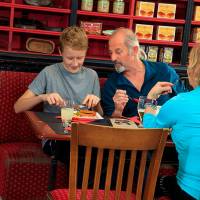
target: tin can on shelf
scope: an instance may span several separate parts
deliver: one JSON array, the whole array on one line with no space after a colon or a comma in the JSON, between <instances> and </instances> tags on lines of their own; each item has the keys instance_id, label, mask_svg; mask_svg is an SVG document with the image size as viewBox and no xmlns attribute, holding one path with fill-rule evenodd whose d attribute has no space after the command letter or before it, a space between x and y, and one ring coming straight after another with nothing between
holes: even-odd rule
<instances>
[{"instance_id":1,"label":"tin can on shelf","mask_svg":"<svg viewBox=\"0 0 200 200\"><path fill-rule=\"evenodd\" d=\"M160 49L159 57L159 61L161 62L168 63L172 63L173 57L173 48L168 47L164 47Z\"/></svg>"},{"instance_id":2,"label":"tin can on shelf","mask_svg":"<svg viewBox=\"0 0 200 200\"><path fill-rule=\"evenodd\" d=\"M109 7L110 3L109 0L98 0L97 11L99 12L103 12L108 13L109 11Z\"/></svg>"},{"instance_id":3,"label":"tin can on shelf","mask_svg":"<svg viewBox=\"0 0 200 200\"><path fill-rule=\"evenodd\" d=\"M113 4L113 13L120 14L124 14L125 3L124 0L115 0Z\"/></svg>"},{"instance_id":4,"label":"tin can on shelf","mask_svg":"<svg viewBox=\"0 0 200 200\"><path fill-rule=\"evenodd\" d=\"M158 61L157 60L158 50L158 46L148 46L147 49L147 60L154 62Z\"/></svg>"},{"instance_id":5,"label":"tin can on shelf","mask_svg":"<svg viewBox=\"0 0 200 200\"><path fill-rule=\"evenodd\" d=\"M81 10L90 11L94 10L93 9L93 0L82 0L81 6Z\"/></svg>"}]
</instances>

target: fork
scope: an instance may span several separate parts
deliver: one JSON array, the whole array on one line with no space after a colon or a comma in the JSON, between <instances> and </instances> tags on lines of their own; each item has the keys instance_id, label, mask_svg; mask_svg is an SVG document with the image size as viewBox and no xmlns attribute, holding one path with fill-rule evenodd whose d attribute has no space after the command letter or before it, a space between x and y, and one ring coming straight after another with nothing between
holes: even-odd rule
<instances>
[{"instance_id":1,"label":"fork","mask_svg":"<svg viewBox=\"0 0 200 200\"><path fill-rule=\"evenodd\" d=\"M139 100L137 98L133 98L129 96L128 97L132 102L137 103L138 103Z\"/></svg>"}]
</instances>

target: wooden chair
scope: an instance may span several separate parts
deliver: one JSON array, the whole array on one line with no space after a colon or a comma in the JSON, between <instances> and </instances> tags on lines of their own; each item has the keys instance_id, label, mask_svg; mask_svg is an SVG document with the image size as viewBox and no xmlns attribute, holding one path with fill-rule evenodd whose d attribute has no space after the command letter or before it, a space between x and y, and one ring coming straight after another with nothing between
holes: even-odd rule
<instances>
[{"instance_id":1,"label":"wooden chair","mask_svg":"<svg viewBox=\"0 0 200 200\"><path fill-rule=\"evenodd\" d=\"M48 194L48 198L52 200L64 200L68 199L72 200L81 199L117 199L121 200L125 199L148 200L153 200L156 182L162 156L169 130L167 129L124 129L86 124L80 124L72 123L72 130L71 146L70 157L70 166L69 189L59 189L52 191ZM79 155L78 149L81 145L86 147L82 187L81 189L77 189L77 175ZM103 162L103 158L105 155L105 148L108 154L106 164L106 178L104 190L100 190L99 186L102 168L102 163L104 163L103 168L105 171L105 162ZM116 158L116 149L118 156L118 167L116 178L116 185L114 190L110 189L111 185L112 171ZM94 183L92 189L88 189L89 171L95 167ZM92 149L93 147L97 148L96 164L91 167L91 161ZM128 174L126 187L125 191L121 191L122 185L123 175L126 171ZM129 153L129 162L128 160L129 167L124 167L127 159ZM150 160L146 158L150 154ZM137 169L137 173L133 172ZM149 150L152 153L148 154ZM149 172L146 174L146 169Z\"/></svg>"}]
</instances>

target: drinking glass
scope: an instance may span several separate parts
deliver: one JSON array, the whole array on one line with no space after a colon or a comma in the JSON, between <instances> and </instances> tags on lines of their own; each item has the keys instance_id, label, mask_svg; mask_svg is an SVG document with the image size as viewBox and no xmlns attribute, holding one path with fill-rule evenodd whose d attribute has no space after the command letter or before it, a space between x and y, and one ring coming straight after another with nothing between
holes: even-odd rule
<instances>
[{"instance_id":1,"label":"drinking glass","mask_svg":"<svg viewBox=\"0 0 200 200\"><path fill-rule=\"evenodd\" d=\"M140 96L138 102L137 108L140 119L141 124L143 120L143 118L145 108L146 96Z\"/></svg>"},{"instance_id":2,"label":"drinking glass","mask_svg":"<svg viewBox=\"0 0 200 200\"><path fill-rule=\"evenodd\" d=\"M156 108L156 116L158 114L161 108L162 107L157 105Z\"/></svg>"},{"instance_id":3,"label":"drinking glass","mask_svg":"<svg viewBox=\"0 0 200 200\"><path fill-rule=\"evenodd\" d=\"M63 122L63 124L65 127L69 125L71 122L74 112L74 102L71 100L65 100L65 105L61 107L61 118Z\"/></svg>"}]
</instances>

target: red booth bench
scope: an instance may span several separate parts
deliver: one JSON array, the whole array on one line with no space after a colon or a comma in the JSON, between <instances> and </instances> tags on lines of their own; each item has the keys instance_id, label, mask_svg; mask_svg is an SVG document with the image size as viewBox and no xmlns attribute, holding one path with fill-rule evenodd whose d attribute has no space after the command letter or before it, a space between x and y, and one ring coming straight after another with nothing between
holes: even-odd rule
<instances>
[{"instance_id":1,"label":"red booth bench","mask_svg":"<svg viewBox=\"0 0 200 200\"><path fill-rule=\"evenodd\" d=\"M41 147L41 141L37 139L29 123L24 114L15 114L13 107L15 102L26 90L30 82L34 79L37 74L36 73L5 71L0 71L0 153L0 199L5 200L45 200L46 196L49 177L50 163L51 158L44 154ZM57 178L56 187L60 188L65 187L66 179L67 181L65 166L59 163L57 171ZM102 87L106 79L102 77L100 84Z\"/></svg>"},{"instance_id":2,"label":"red booth bench","mask_svg":"<svg viewBox=\"0 0 200 200\"><path fill-rule=\"evenodd\" d=\"M41 141L37 139L27 120L23 114L15 114L13 107L14 103L24 92L27 88L28 85L36 75L36 73L18 72L4 71L0 71L0 153L0 199L5 200L45 200L46 196L48 183L50 166L50 158L42 152ZM57 177L57 187L64 187L66 180L65 166L59 163Z\"/></svg>"}]
</instances>

